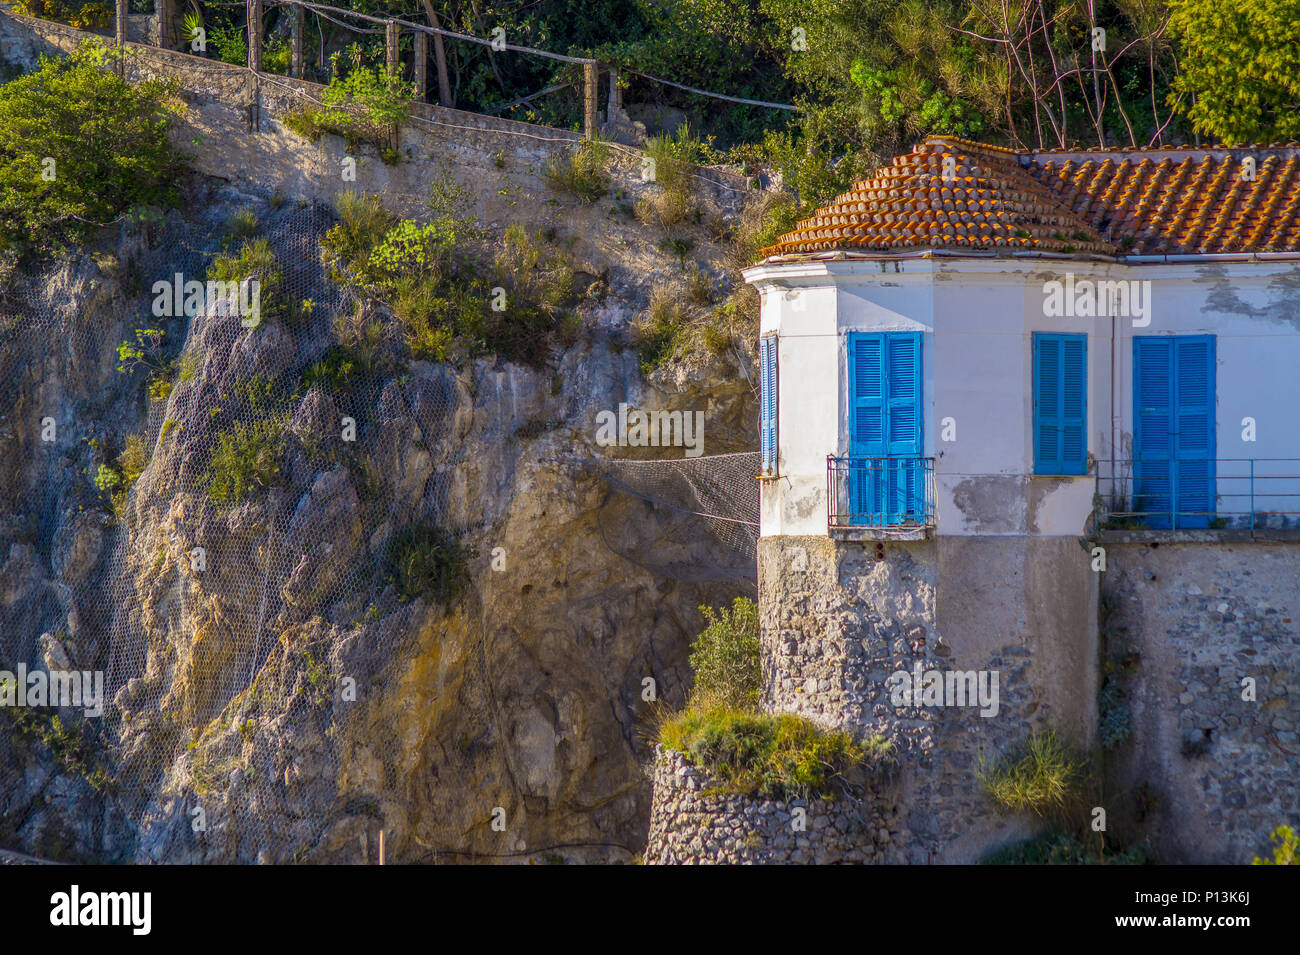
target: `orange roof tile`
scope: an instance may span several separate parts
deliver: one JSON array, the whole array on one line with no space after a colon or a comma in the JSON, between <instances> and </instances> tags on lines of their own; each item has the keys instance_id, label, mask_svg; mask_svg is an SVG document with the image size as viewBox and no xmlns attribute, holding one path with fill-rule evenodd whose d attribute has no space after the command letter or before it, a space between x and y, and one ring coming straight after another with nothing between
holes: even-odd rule
<instances>
[{"instance_id":1,"label":"orange roof tile","mask_svg":"<svg viewBox=\"0 0 1300 955\"><path fill-rule=\"evenodd\" d=\"M1115 255L1165 253L1300 251L1300 148L1118 150L1030 154L938 135L888 165L800 223L763 252L764 256L808 254L829 251L899 251L933 249L967 249ZM1254 179L1245 177L1247 156L1255 161Z\"/></svg>"}]
</instances>

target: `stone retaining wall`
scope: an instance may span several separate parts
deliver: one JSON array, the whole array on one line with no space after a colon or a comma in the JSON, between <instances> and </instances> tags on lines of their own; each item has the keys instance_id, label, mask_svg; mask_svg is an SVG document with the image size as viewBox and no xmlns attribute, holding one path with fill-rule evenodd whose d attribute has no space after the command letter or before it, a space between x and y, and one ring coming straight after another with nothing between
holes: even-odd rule
<instances>
[{"instance_id":1,"label":"stone retaining wall","mask_svg":"<svg viewBox=\"0 0 1300 955\"><path fill-rule=\"evenodd\" d=\"M656 746L650 833L643 860L648 864L857 864L890 862L894 855L893 831L899 821L891 787L884 785L859 799L815 800L775 800L729 795L705 795L713 783L707 774L688 763L680 753ZM795 809L806 811L806 830L795 831Z\"/></svg>"}]
</instances>

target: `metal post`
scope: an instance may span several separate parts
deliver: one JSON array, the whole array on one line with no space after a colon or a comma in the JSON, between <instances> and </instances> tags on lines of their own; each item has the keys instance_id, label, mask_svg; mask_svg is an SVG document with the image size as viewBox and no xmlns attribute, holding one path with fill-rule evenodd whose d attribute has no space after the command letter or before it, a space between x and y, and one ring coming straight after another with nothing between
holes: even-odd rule
<instances>
[{"instance_id":1,"label":"metal post","mask_svg":"<svg viewBox=\"0 0 1300 955\"><path fill-rule=\"evenodd\" d=\"M617 67L610 67L609 72L609 95L607 115L607 120L612 122L617 112L621 107L621 95L618 83L619 74Z\"/></svg>"},{"instance_id":2,"label":"metal post","mask_svg":"<svg viewBox=\"0 0 1300 955\"><path fill-rule=\"evenodd\" d=\"M584 99L584 135L587 140L595 140L598 134L598 124L597 120L598 106L598 86L599 64L593 60L589 60L584 63L585 94Z\"/></svg>"},{"instance_id":3,"label":"metal post","mask_svg":"<svg viewBox=\"0 0 1300 955\"><path fill-rule=\"evenodd\" d=\"M305 24L305 9L299 4L293 4L291 76L301 79L304 74L304 46Z\"/></svg>"},{"instance_id":4,"label":"metal post","mask_svg":"<svg viewBox=\"0 0 1300 955\"><path fill-rule=\"evenodd\" d=\"M413 69L416 97L417 102L427 102L427 84L428 34L422 31L416 31L414 35L414 56Z\"/></svg>"},{"instance_id":5,"label":"metal post","mask_svg":"<svg viewBox=\"0 0 1300 955\"><path fill-rule=\"evenodd\" d=\"M1250 528L1253 536L1255 526L1254 489L1254 459L1250 459Z\"/></svg>"}]
</instances>

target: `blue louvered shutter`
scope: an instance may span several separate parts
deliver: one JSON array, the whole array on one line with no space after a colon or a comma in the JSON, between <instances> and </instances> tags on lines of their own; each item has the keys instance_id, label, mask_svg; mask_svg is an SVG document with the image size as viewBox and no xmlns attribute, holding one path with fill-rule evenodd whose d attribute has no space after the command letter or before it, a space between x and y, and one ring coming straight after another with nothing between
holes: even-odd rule
<instances>
[{"instance_id":1,"label":"blue louvered shutter","mask_svg":"<svg viewBox=\"0 0 1300 955\"><path fill-rule=\"evenodd\" d=\"M888 380L886 412L887 416L887 453L893 460L887 466L886 494L889 502L886 523L896 523L921 517L923 475L920 467L921 443L921 337L919 333L888 333L886 337L886 361Z\"/></svg>"},{"instance_id":2,"label":"blue louvered shutter","mask_svg":"<svg viewBox=\"0 0 1300 955\"><path fill-rule=\"evenodd\" d=\"M1087 385L1086 335L1035 333L1033 337L1033 385L1034 473L1039 474L1064 475L1082 475L1087 473L1087 420L1086 409Z\"/></svg>"},{"instance_id":3,"label":"blue louvered shutter","mask_svg":"<svg viewBox=\"0 0 1300 955\"><path fill-rule=\"evenodd\" d=\"M853 460L849 476L850 508L856 522L875 525L896 523L924 517L924 475L920 460L922 451L921 362L921 333L851 333L849 337L850 391L850 455Z\"/></svg>"},{"instance_id":4,"label":"blue louvered shutter","mask_svg":"<svg viewBox=\"0 0 1300 955\"><path fill-rule=\"evenodd\" d=\"M1174 435L1176 526L1180 528L1206 528L1214 515L1214 427L1215 423L1214 386L1214 338L1210 336L1181 336L1175 339L1174 351L1175 373Z\"/></svg>"},{"instance_id":5,"label":"blue louvered shutter","mask_svg":"<svg viewBox=\"0 0 1300 955\"><path fill-rule=\"evenodd\" d=\"M1174 359L1174 343L1171 337L1141 337L1133 339L1134 369L1134 493L1133 512L1151 528L1169 528L1173 526L1173 482L1172 455L1174 439L1173 407Z\"/></svg>"},{"instance_id":6,"label":"blue louvered shutter","mask_svg":"<svg viewBox=\"0 0 1300 955\"><path fill-rule=\"evenodd\" d=\"M879 516L883 510L883 484L877 463L862 460L881 458L886 454L885 373L884 335L877 333L851 333L849 340L850 382L850 453L852 460L849 473L850 509L855 523L879 524Z\"/></svg>"},{"instance_id":7,"label":"blue louvered shutter","mask_svg":"<svg viewBox=\"0 0 1300 955\"><path fill-rule=\"evenodd\" d=\"M762 474L767 475L777 474L777 339L773 336L760 338L760 412L761 416L760 433L762 460Z\"/></svg>"}]
</instances>

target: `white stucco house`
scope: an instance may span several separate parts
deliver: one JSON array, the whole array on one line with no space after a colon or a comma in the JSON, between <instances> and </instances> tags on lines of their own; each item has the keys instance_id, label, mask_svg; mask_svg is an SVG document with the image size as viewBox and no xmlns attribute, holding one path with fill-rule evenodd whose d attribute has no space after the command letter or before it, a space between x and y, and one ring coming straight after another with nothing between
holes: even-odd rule
<instances>
[{"instance_id":1,"label":"white stucco house","mask_svg":"<svg viewBox=\"0 0 1300 955\"><path fill-rule=\"evenodd\" d=\"M908 539L947 535L1079 535L1096 526L1160 530L1292 528L1300 520L1300 149L1184 149L1026 154L946 137L932 137L785 234L744 277L761 292L762 534Z\"/></svg>"}]
</instances>

